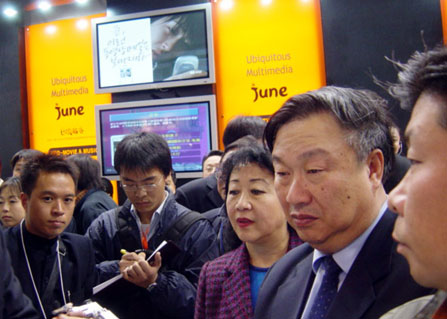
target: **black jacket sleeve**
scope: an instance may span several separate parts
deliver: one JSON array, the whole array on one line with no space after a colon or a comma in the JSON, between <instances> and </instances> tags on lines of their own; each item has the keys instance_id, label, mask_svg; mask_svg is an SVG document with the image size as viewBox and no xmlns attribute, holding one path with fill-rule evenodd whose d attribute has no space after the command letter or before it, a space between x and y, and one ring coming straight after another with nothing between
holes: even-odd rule
<instances>
[{"instance_id":1,"label":"black jacket sleeve","mask_svg":"<svg viewBox=\"0 0 447 319\"><path fill-rule=\"evenodd\" d=\"M0 254L1 258L0 265L0 319L36 319L41 318L34 308L30 300L23 294L22 289L18 280L15 276L12 270L9 253L6 247L3 235L3 232L0 228Z\"/></svg>"}]
</instances>

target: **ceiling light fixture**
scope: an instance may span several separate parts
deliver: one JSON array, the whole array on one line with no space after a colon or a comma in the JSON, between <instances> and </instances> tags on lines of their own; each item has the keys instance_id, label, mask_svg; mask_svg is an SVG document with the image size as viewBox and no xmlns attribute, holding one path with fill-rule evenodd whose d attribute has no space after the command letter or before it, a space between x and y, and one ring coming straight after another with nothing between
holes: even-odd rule
<instances>
[{"instance_id":1,"label":"ceiling light fixture","mask_svg":"<svg viewBox=\"0 0 447 319\"><path fill-rule=\"evenodd\" d=\"M43 11L47 11L51 8L51 4L47 1L40 1L37 6L39 9Z\"/></svg>"},{"instance_id":2,"label":"ceiling light fixture","mask_svg":"<svg viewBox=\"0 0 447 319\"><path fill-rule=\"evenodd\" d=\"M56 33L57 29L56 26L52 25L48 25L45 29L45 32L48 34L52 34Z\"/></svg>"},{"instance_id":3,"label":"ceiling light fixture","mask_svg":"<svg viewBox=\"0 0 447 319\"><path fill-rule=\"evenodd\" d=\"M85 30L88 26L89 25L87 20L85 19L80 19L82 20L78 20L76 23L77 28L81 30Z\"/></svg>"},{"instance_id":4,"label":"ceiling light fixture","mask_svg":"<svg viewBox=\"0 0 447 319\"><path fill-rule=\"evenodd\" d=\"M82 5L87 3L89 1L87 0L76 0L76 2Z\"/></svg>"},{"instance_id":5,"label":"ceiling light fixture","mask_svg":"<svg viewBox=\"0 0 447 319\"><path fill-rule=\"evenodd\" d=\"M234 5L234 1L232 0L222 0L219 4L219 6L221 9L227 11L225 10L230 10Z\"/></svg>"},{"instance_id":6,"label":"ceiling light fixture","mask_svg":"<svg viewBox=\"0 0 447 319\"><path fill-rule=\"evenodd\" d=\"M13 8L9 7L3 10L4 15L10 18L11 18L17 15L18 13L18 11Z\"/></svg>"}]
</instances>

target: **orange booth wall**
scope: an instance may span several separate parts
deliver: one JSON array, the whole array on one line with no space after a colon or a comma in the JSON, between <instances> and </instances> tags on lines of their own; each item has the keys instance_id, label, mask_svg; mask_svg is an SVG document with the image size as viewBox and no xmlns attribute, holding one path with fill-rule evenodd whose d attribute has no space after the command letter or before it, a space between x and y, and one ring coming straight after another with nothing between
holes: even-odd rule
<instances>
[{"instance_id":1,"label":"orange booth wall","mask_svg":"<svg viewBox=\"0 0 447 319\"><path fill-rule=\"evenodd\" d=\"M319 0L275 1L261 0L219 0L212 2L216 80L215 88L218 111L219 141L228 121L236 115L258 115L267 118L280 107L283 102L293 95L321 87L325 84L325 76ZM76 19L70 19L29 26L25 32L30 142L32 148L67 155L78 153L96 154L94 105L111 103L111 94L94 94L92 46L90 19L104 15L97 15Z\"/></svg>"},{"instance_id":2,"label":"orange booth wall","mask_svg":"<svg viewBox=\"0 0 447 319\"><path fill-rule=\"evenodd\" d=\"M216 77L216 90L218 113L219 136L222 137L225 126L232 117L241 114L268 117L278 109L286 99L296 94L319 88L325 84L324 56L319 1L315 0L277 1L243 0L245 1L220 0L213 3Z\"/></svg>"}]
</instances>

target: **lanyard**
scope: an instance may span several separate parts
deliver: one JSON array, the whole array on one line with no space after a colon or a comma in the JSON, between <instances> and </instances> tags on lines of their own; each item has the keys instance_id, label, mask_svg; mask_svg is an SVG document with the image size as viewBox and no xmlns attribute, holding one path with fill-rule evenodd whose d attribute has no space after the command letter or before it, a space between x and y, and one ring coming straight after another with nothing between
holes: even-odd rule
<instances>
[{"instance_id":1,"label":"lanyard","mask_svg":"<svg viewBox=\"0 0 447 319\"><path fill-rule=\"evenodd\" d=\"M33 286L43 317L47 319L47 318L41 299L36 286L34 278L29 260L26 249L23 233L23 223L24 221L23 218L20 224L20 228L21 242L28 270ZM50 285L50 282L53 282L52 286L54 286L55 280L53 273L55 274L56 262L58 270L63 300L65 305L67 304L64 292L64 288L61 267L61 260L59 252L59 240L58 238L56 248L56 258L52 273L50 277L50 281L48 285ZM45 291L45 297L47 293L49 287L47 285L47 289Z\"/></svg>"}]
</instances>

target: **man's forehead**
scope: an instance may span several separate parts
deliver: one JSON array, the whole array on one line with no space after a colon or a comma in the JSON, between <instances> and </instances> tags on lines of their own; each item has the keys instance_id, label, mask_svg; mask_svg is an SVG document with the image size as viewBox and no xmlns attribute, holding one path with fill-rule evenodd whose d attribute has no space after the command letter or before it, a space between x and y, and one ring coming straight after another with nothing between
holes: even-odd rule
<instances>
[{"instance_id":1,"label":"man's forehead","mask_svg":"<svg viewBox=\"0 0 447 319\"><path fill-rule=\"evenodd\" d=\"M124 179L134 179L138 178L140 180L151 178L159 176L163 172L157 167L152 167L148 169L145 170L137 168L127 168L123 167L120 171L120 177Z\"/></svg>"},{"instance_id":2,"label":"man's forehead","mask_svg":"<svg viewBox=\"0 0 447 319\"><path fill-rule=\"evenodd\" d=\"M46 173L40 173L36 181L35 187L32 189L31 193L46 194L60 194L64 191L64 196L71 196L76 193L76 189L75 182L70 174L62 173L50 173L44 172ZM65 179L70 185L71 189L67 193L67 189L61 187L61 179Z\"/></svg>"},{"instance_id":3,"label":"man's forehead","mask_svg":"<svg viewBox=\"0 0 447 319\"><path fill-rule=\"evenodd\" d=\"M420 95L416 103L411 114L411 116L404 135L406 142L410 143L412 138L418 135L418 131L423 129L426 130L430 128L430 126L437 125L441 125L438 121L441 111L443 100L441 96L425 92Z\"/></svg>"}]
</instances>

